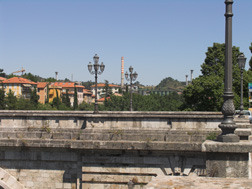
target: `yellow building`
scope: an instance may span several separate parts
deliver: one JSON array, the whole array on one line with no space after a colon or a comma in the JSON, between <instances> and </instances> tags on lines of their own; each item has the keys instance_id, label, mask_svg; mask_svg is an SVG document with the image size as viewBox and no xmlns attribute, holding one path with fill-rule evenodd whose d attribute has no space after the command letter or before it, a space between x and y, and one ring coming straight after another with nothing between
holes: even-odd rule
<instances>
[{"instance_id":1,"label":"yellow building","mask_svg":"<svg viewBox=\"0 0 252 189\"><path fill-rule=\"evenodd\" d=\"M32 90L37 87L37 83L34 82L24 78L18 77L12 77L14 78L7 79L3 81L2 80L3 87L5 91L5 94L8 94L10 90L12 91L17 98L23 97L24 98L30 98Z\"/></svg>"},{"instance_id":2,"label":"yellow building","mask_svg":"<svg viewBox=\"0 0 252 189\"><path fill-rule=\"evenodd\" d=\"M57 97L61 99L62 91L62 87L58 86L55 86L53 82L50 86L49 84L49 91L48 93L49 97L48 102L51 103L55 97L56 99Z\"/></svg>"}]
</instances>

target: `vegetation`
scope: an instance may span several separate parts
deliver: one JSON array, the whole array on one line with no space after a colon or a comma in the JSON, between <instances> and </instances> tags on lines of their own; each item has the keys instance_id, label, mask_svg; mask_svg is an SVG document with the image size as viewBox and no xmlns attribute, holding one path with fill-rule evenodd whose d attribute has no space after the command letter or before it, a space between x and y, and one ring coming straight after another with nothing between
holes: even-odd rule
<instances>
[{"instance_id":1,"label":"vegetation","mask_svg":"<svg viewBox=\"0 0 252 189\"><path fill-rule=\"evenodd\" d=\"M133 104L133 110L136 111L176 111L180 110L180 106L181 106L183 101L181 95L179 95L175 92L174 91L171 95L162 96L154 94L146 96L138 95L140 94L134 94L134 92L132 98ZM124 93L123 97L111 95L109 100L105 101L104 104L104 109L110 111L128 111L130 106L130 94L128 93Z\"/></svg>"},{"instance_id":2,"label":"vegetation","mask_svg":"<svg viewBox=\"0 0 252 189\"><path fill-rule=\"evenodd\" d=\"M185 86L185 84L177 80L172 79L174 78L168 77L164 79L155 87L155 90L162 91L183 91L183 90Z\"/></svg>"},{"instance_id":3,"label":"vegetation","mask_svg":"<svg viewBox=\"0 0 252 189\"><path fill-rule=\"evenodd\" d=\"M133 93L133 111L177 111L181 110L192 111L220 111L223 103L224 83L225 44L213 43L213 46L208 48L204 62L201 66L201 75L193 80L191 84L185 87L185 82L180 82L170 77L164 79L153 89L159 91L175 91L165 96L154 94L144 96ZM31 110L35 109L46 110L94 110L94 104L88 104L84 102L78 105L77 100L77 89L74 90L74 105L72 108L67 90L65 95L61 97L57 95L57 96L52 103L48 103L48 98L46 104L40 104L38 101L38 97L36 94L36 89L31 92L31 97L29 100L21 98L16 98L11 90L5 95L3 88L0 91L0 109L6 109L11 110L18 109ZM105 79L104 97L110 97L110 99L105 100L104 104L99 104L99 111L128 111L130 106L130 96L128 87L126 84L126 91L120 91L122 96L114 96L109 86L109 82ZM237 61L237 59L241 52L240 52L239 48L234 46L232 49L233 53L233 82L234 104L236 109L238 109L240 105L240 70ZM248 83L252 81L252 57L249 62L250 67L249 70L244 70L243 77L244 81L243 82L244 107L248 108ZM55 78L50 78L44 79L38 76L29 73L22 76L35 82L42 80L49 82L55 82ZM91 89L90 87L95 83L91 81L82 82L86 89ZM4 77L8 76L3 71L3 69L0 69L0 76ZM183 95L177 95L179 91L183 91ZM249 48L252 54L252 42ZM140 86L139 82L134 83ZM68 81L67 77L64 81Z\"/></svg>"},{"instance_id":4,"label":"vegetation","mask_svg":"<svg viewBox=\"0 0 252 189\"><path fill-rule=\"evenodd\" d=\"M206 55L205 62L201 65L201 69L202 75L194 79L191 85L187 86L183 93L184 100L183 109L187 110L200 111L220 111L223 103L224 81L224 68L225 58L224 60L225 52L225 44L214 43L213 47L209 47ZM235 108L239 108L240 102L240 70L237 61L237 59L240 54L239 48L234 46L232 49L233 53L233 84L234 102ZM244 80L243 84L244 92L244 105L246 109L248 106L248 82L252 80L252 70L247 70L249 71L244 70Z\"/></svg>"}]
</instances>

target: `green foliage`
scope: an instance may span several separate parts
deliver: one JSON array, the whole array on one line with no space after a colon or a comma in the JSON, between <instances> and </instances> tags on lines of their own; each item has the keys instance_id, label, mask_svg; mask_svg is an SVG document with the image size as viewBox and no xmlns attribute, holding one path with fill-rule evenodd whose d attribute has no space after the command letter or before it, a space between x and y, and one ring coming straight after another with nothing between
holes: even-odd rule
<instances>
[{"instance_id":1,"label":"green foliage","mask_svg":"<svg viewBox=\"0 0 252 189\"><path fill-rule=\"evenodd\" d=\"M183 108L187 110L200 111L220 111L223 103L224 81L224 75L225 53L225 44L214 43L213 47L209 47L206 53L206 57L204 62L201 66L202 75L194 79L191 85L187 86L183 92L184 100ZM233 53L232 57L233 61L233 82L234 104L237 109L239 107L240 85L240 70L237 62L237 58L240 53L239 48L234 46L232 49ZM244 70L244 89L247 90L248 81L251 76ZM244 92L244 97L246 98L248 97L248 93ZM246 102L244 105L247 106Z\"/></svg>"},{"instance_id":2,"label":"green foliage","mask_svg":"<svg viewBox=\"0 0 252 189\"><path fill-rule=\"evenodd\" d=\"M162 91L168 91L172 90L177 91L182 91L185 86L183 83L178 81L179 80L176 80L172 79L174 78L168 77L164 79L155 87L155 90Z\"/></svg>"},{"instance_id":3,"label":"green foliage","mask_svg":"<svg viewBox=\"0 0 252 189\"><path fill-rule=\"evenodd\" d=\"M54 107L58 109L59 109L61 102L61 100L58 94L58 90L56 88L56 96L53 100L52 103L52 107Z\"/></svg>"},{"instance_id":4,"label":"green foliage","mask_svg":"<svg viewBox=\"0 0 252 189\"><path fill-rule=\"evenodd\" d=\"M2 71L4 71L4 69L0 69L0 77L6 77L6 74Z\"/></svg>"},{"instance_id":5,"label":"green foliage","mask_svg":"<svg viewBox=\"0 0 252 189\"><path fill-rule=\"evenodd\" d=\"M77 89L78 88L74 87L74 102L73 107L75 111L78 107L78 102L77 93Z\"/></svg>"},{"instance_id":6,"label":"green foliage","mask_svg":"<svg viewBox=\"0 0 252 189\"><path fill-rule=\"evenodd\" d=\"M87 89L91 90L91 85L94 85L95 83L96 82L92 82L90 79L89 81L83 82L82 83L83 86Z\"/></svg>"},{"instance_id":7,"label":"green foliage","mask_svg":"<svg viewBox=\"0 0 252 189\"><path fill-rule=\"evenodd\" d=\"M207 141L208 140L216 140L218 135L218 134L214 132L212 132L210 133L206 136Z\"/></svg>"},{"instance_id":8,"label":"green foliage","mask_svg":"<svg viewBox=\"0 0 252 189\"><path fill-rule=\"evenodd\" d=\"M147 96L143 96L138 94L133 93L132 95L133 109L135 111L176 111L180 110L180 106L182 105L182 99L180 95L179 95L175 92L174 92L169 95L163 96L152 94ZM110 99L104 102L104 110L113 111L129 111L130 103L130 95L129 93L125 93L122 97L118 96L111 95Z\"/></svg>"},{"instance_id":9,"label":"green foliage","mask_svg":"<svg viewBox=\"0 0 252 189\"><path fill-rule=\"evenodd\" d=\"M193 80L193 84L188 86L184 91L183 94L185 101L186 106L183 108L189 108L190 110L197 111L220 111L223 103L223 99L222 96L223 94L224 86L222 78L221 78L217 76L209 75L211 76L201 76Z\"/></svg>"},{"instance_id":10,"label":"green foliage","mask_svg":"<svg viewBox=\"0 0 252 189\"><path fill-rule=\"evenodd\" d=\"M85 111L93 111L94 109L94 105L93 104L89 104L83 101L78 107L78 110Z\"/></svg>"},{"instance_id":11,"label":"green foliage","mask_svg":"<svg viewBox=\"0 0 252 189\"><path fill-rule=\"evenodd\" d=\"M66 90L66 95L63 95L62 98L62 104L63 102L66 106L66 107L70 108L71 106L70 98L68 93L69 89Z\"/></svg>"},{"instance_id":12,"label":"green foliage","mask_svg":"<svg viewBox=\"0 0 252 189\"><path fill-rule=\"evenodd\" d=\"M57 80L55 78L51 77L47 78L46 77L45 82L56 82Z\"/></svg>"},{"instance_id":13,"label":"green foliage","mask_svg":"<svg viewBox=\"0 0 252 189\"><path fill-rule=\"evenodd\" d=\"M6 108L5 96L5 92L4 89L0 88L0 109L2 110Z\"/></svg>"},{"instance_id":14,"label":"green foliage","mask_svg":"<svg viewBox=\"0 0 252 189\"><path fill-rule=\"evenodd\" d=\"M35 87L33 90L31 88L31 92L30 103L36 107L38 106L39 95L37 95L37 91Z\"/></svg>"},{"instance_id":15,"label":"green foliage","mask_svg":"<svg viewBox=\"0 0 252 189\"><path fill-rule=\"evenodd\" d=\"M249 61L249 64L250 68L249 68L251 72L252 70L252 56ZM252 54L252 42L250 47L249 45L249 49Z\"/></svg>"},{"instance_id":16,"label":"green foliage","mask_svg":"<svg viewBox=\"0 0 252 189\"><path fill-rule=\"evenodd\" d=\"M40 76L31 74L32 73L24 73L26 74L22 75L22 77L30 80L36 82L41 81L42 78Z\"/></svg>"},{"instance_id":17,"label":"green foliage","mask_svg":"<svg viewBox=\"0 0 252 189\"><path fill-rule=\"evenodd\" d=\"M101 95L101 97L105 97L105 101L106 99L106 98L110 96L112 93L112 91L110 87L109 88L109 84L108 80L105 80L105 85L102 92L105 94Z\"/></svg>"},{"instance_id":18,"label":"green foliage","mask_svg":"<svg viewBox=\"0 0 252 189\"><path fill-rule=\"evenodd\" d=\"M8 110L13 110L17 109L17 99L15 95L14 97L14 94L10 89L8 95L7 93L6 105Z\"/></svg>"}]
</instances>

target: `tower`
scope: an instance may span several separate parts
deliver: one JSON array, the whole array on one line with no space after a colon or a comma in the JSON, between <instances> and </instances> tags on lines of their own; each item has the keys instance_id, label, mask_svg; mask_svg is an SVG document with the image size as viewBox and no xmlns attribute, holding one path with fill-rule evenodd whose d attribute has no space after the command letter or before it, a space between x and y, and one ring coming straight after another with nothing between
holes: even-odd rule
<instances>
[{"instance_id":1,"label":"tower","mask_svg":"<svg viewBox=\"0 0 252 189\"><path fill-rule=\"evenodd\" d=\"M123 90L124 86L124 57L121 57L121 87Z\"/></svg>"}]
</instances>

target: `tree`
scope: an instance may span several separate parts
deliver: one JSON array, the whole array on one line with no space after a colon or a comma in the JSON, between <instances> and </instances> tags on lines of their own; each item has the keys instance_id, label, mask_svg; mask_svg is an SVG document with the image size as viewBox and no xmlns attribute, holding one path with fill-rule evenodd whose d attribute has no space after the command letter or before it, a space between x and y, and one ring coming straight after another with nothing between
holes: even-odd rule
<instances>
[{"instance_id":1,"label":"tree","mask_svg":"<svg viewBox=\"0 0 252 189\"><path fill-rule=\"evenodd\" d=\"M225 53L225 44L214 43L213 47L209 47L206 53L206 57L204 62L201 66L202 75L194 79L191 85L187 86L187 88L183 91L183 95L185 99L183 107L188 110L203 111L220 111L222 106L223 100L222 96L224 91L224 75ZM239 106L239 101L238 101L240 94L240 70L237 62L237 58L240 54L239 48L234 46L232 49L233 54L232 55L233 63L232 61L233 67L233 81L234 103L236 108L240 107ZM244 73L244 86L246 86L248 82L248 76L245 70ZM246 94L244 93L245 97L248 93Z\"/></svg>"},{"instance_id":2,"label":"tree","mask_svg":"<svg viewBox=\"0 0 252 189\"><path fill-rule=\"evenodd\" d=\"M58 109L59 109L61 102L60 98L58 94L58 89L56 89L56 96L53 100L52 102L52 106L57 108Z\"/></svg>"},{"instance_id":3,"label":"tree","mask_svg":"<svg viewBox=\"0 0 252 189\"><path fill-rule=\"evenodd\" d=\"M91 90L91 85L94 85L95 83L96 82L92 82L90 79L89 81L83 82L82 83L83 86L87 89Z\"/></svg>"},{"instance_id":4,"label":"tree","mask_svg":"<svg viewBox=\"0 0 252 189\"><path fill-rule=\"evenodd\" d=\"M62 98L62 104L63 102L66 106L66 107L70 108L71 106L70 98L68 93L69 89L66 90L66 95L63 95Z\"/></svg>"},{"instance_id":5,"label":"tree","mask_svg":"<svg viewBox=\"0 0 252 189\"><path fill-rule=\"evenodd\" d=\"M250 68L249 68L252 72L252 58L251 56L249 63ZM252 54L252 42L251 45L249 48L249 49Z\"/></svg>"},{"instance_id":6,"label":"tree","mask_svg":"<svg viewBox=\"0 0 252 189\"><path fill-rule=\"evenodd\" d=\"M105 101L106 99L106 98L110 96L112 93L112 91L109 85L109 84L108 80L105 80L105 86L103 88L103 92L102 90L103 94L102 96L101 94L101 97L105 97Z\"/></svg>"},{"instance_id":7,"label":"tree","mask_svg":"<svg viewBox=\"0 0 252 189\"><path fill-rule=\"evenodd\" d=\"M15 110L17 107L17 99L13 92L10 90L9 89L9 93L7 95L7 100L6 105L8 110Z\"/></svg>"},{"instance_id":8,"label":"tree","mask_svg":"<svg viewBox=\"0 0 252 189\"><path fill-rule=\"evenodd\" d=\"M74 107L73 107L75 111L78 107L78 102L77 93L77 89L78 88L74 87Z\"/></svg>"},{"instance_id":9,"label":"tree","mask_svg":"<svg viewBox=\"0 0 252 189\"><path fill-rule=\"evenodd\" d=\"M179 80L174 80L173 78L169 77L168 77L164 79L155 87L155 90L164 91L172 90L177 91L182 91L185 86L183 83L178 81Z\"/></svg>"},{"instance_id":10,"label":"tree","mask_svg":"<svg viewBox=\"0 0 252 189\"><path fill-rule=\"evenodd\" d=\"M39 95L37 95L37 91L35 87L33 90L31 88L31 92L30 103L36 107L38 106Z\"/></svg>"},{"instance_id":11,"label":"tree","mask_svg":"<svg viewBox=\"0 0 252 189\"><path fill-rule=\"evenodd\" d=\"M36 82L41 81L41 77L37 76L39 75L34 75L30 73L25 73L22 77L30 80Z\"/></svg>"},{"instance_id":12,"label":"tree","mask_svg":"<svg viewBox=\"0 0 252 189\"><path fill-rule=\"evenodd\" d=\"M1 110L5 109L6 105L5 98L5 93L4 89L1 88L0 91L0 108Z\"/></svg>"},{"instance_id":13,"label":"tree","mask_svg":"<svg viewBox=\"0 0 252 189\"><path fill-rule=\"evenodd\" d=\"M0 77L6 77L6 75L3 71L5 70L1 69L0 70Z\"/></svg>"}]
</instances>

